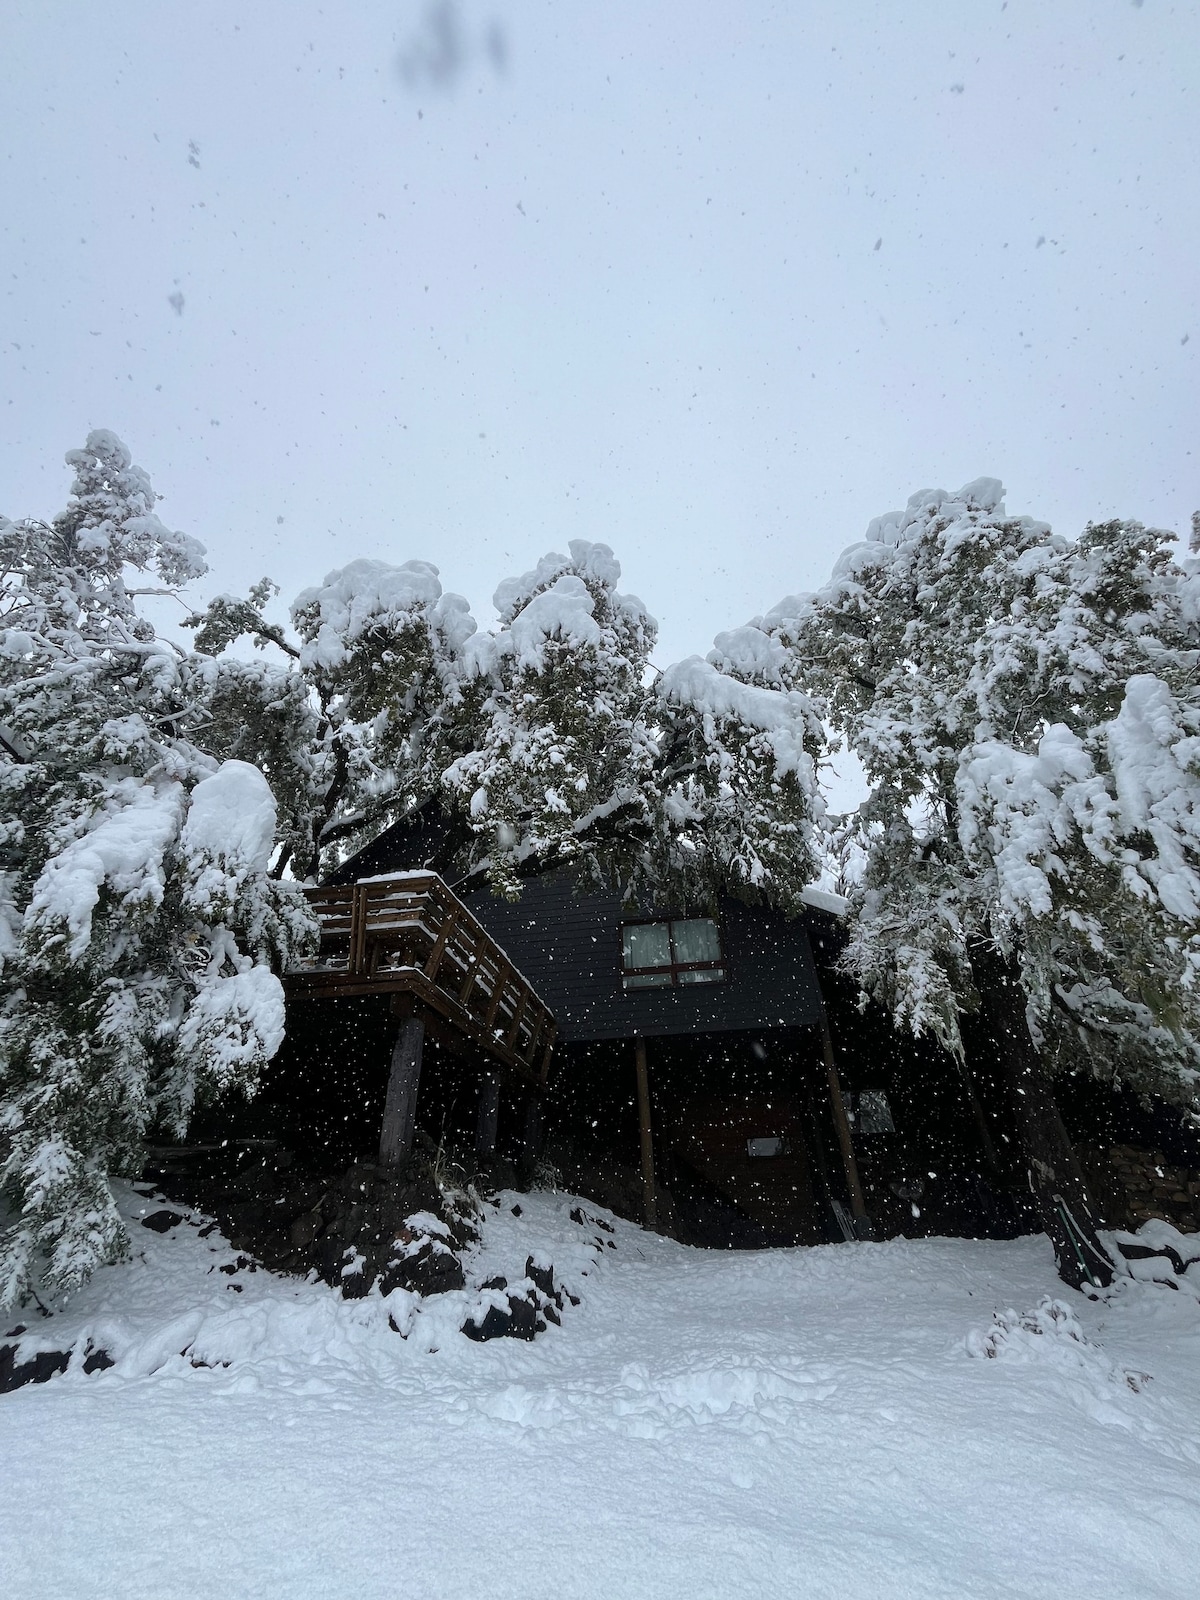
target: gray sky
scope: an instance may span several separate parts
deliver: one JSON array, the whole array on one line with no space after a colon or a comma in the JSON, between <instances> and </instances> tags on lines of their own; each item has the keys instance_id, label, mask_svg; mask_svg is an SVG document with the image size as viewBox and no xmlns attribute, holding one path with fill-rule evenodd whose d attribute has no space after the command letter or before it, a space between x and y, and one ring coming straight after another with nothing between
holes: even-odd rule
<instances>
[{"instance_id":1,"label":"gray sky","mask_svg":"<svg viewBox=\"0 0 1200 1600\"><path fill-rule=\"evenodd\" d=\"M208 544L212 573L201 595L274 575L287 597L353 556L432 559L487 623L495 582L576 536L608 541L663 628L658 662L708 647L712 634L823 578L839 550L919 487L1001 476L1010 505L1076 533L1089 518L1126 514L1182 530L1200 498L1197 467L1200 250L1200 4L1144 0L737 1L464 0L439 12L419 0L178 5L146 0L2 2L3 117L0 121L0 509L11 516L59 510L69 481L60 457L95 425L119 431L166 499L161 514Z\"/></svg>"}]
</instances>

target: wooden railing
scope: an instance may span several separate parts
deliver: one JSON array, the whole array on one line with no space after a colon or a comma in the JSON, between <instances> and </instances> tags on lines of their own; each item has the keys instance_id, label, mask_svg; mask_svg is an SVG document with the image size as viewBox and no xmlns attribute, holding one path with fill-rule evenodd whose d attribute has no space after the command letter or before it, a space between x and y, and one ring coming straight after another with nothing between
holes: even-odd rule
<instances>
[{"instance_id":1,"label":"wooden railing","mask_svg":"<svg viewBox=\"0 0 1200 1600\"><path fill-rule=\"evenodd\" d=\"M387 994L408 995L496 1060L525 1076L545 1082L556 1032L552 1014L482 925L434 872L411 872L353 884L306 889L305 894L321 926L319 953L286 976L289 988L295 993L324 998Z\"/></svg>"}]
</instances>

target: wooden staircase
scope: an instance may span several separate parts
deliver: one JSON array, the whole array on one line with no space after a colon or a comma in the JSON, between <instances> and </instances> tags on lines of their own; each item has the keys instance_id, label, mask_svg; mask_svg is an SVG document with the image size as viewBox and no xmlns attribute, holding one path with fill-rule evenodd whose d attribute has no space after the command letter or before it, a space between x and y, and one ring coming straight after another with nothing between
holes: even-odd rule
<instances>
[{"instance_id":1,"label":"wooden staircase","mask_svg":"<svg viewBox=\"0 0 1200 1600\"><path fill-rule=\"evenodd\" d=\"M346 885L311 888L304 891L321 927L319 953L285 975L286 988L294 996L325 999L389 995L398 1014L418 1017L451 1046L474 1046L497 1065L529 1084L543 1085L548 1075L556 1032L554 1017L502 949L437 874L418 870Z\"/></svg>"}]
</instances>

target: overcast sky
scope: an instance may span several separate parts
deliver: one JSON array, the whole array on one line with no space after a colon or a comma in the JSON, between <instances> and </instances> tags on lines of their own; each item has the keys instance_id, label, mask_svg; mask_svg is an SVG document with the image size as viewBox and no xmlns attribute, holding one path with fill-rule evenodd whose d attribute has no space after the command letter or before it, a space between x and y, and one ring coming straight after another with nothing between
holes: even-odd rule
<instances>
[{"instance_id":1,"label":"overcast sky","mask_svg":"<svg viewBox=\"0 0 1200 1600\"><path fill-rule=\"evenodd\" d=\"M822 579L841 548L917 488L1001 476L1010 505L1077 533L1087 520L1121 513L1182 530L1199 501L1200 5L1159 0L796 0L773 6L749 0L520 0L165 3L161 0L0 0L0 510L10 516L56 512L70 482L61 455L99 425L121 433L164 497L163 518L206 542L213 572L196 597L273 575L286 597L356 555L433 560L486 624L495 583L576 536L607 541L663 627L658 662L708 647L713 634Z\"/></svg>"}]
</instances>

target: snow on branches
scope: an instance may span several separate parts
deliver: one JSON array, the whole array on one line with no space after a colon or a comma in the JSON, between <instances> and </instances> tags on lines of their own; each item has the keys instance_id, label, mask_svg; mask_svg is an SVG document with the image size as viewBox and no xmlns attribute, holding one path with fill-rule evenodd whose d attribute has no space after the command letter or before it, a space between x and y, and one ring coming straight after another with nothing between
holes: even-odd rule
<instances>
[{"instance_id":1,"label":"snow on branches","mask_svg":"<svg viewBox=\"0 0 1200 1600\"><path fill-rule=\"evenodd\" d=\"M802 892L819 874L819 828L823 817L815 764L826 742L816 706L802 692L743 681L709 660L691 657L662 673L657 690L665 743L672 753L664 774L663 802L668 818L690 824L695 837L683 830L673 869L687 879L689 867L707 869L711 893L717 889L750 891L792 912L799 912Z\"/></svg>"},{"instance_id":2,"label":"snow on branches","mask_svg":"<svg viewBox=\"0 0 1200 1600\"><path fill-rule=\"evenodd\" d=\"M522 873L572 862L591 876L618 882L631 898L706 901L721 892L743 892L790 904L816 872L812 825L818 808L813 755L821 732L807 697L747 684L695 657L658 675L650 662L657 626L640 599L617 591L621 568L607 545L572 540L569 556L550 553L530 572L501 584L494 596L500 622L496 632L471 639L463 663L468 682L483 686L475 738L444 774L443 787L468 816L475 843L471 860L485 865L497 891L516 895Z\"/></svg>"},{"instance_id":3,"label":"snow on branches","mask_svg":"<svg viewBox=\"0 0 1200 1600\"><path fill-rule=\"evenodd\" d=\"M471 862L485 865L498 892L517 894L521 869L578 859L601 871L597 847L604 840L618 850L621 839L644 853L654 832L652 778L657 750L654 730L647 719L646 679L657 626L640 601L615 589L621 570L608 546L572 540L569 557L547 554L533 571L499 585L494 598L500 622L495 631L471 640L462 662L464 681L473 691L474 732L462 737L463 753L444 770L441 787L448 800L466 814L473 840Z\"/></svg>"},{"instance_id":4,"label":"snow on branches","mask_svg":"<svg viewBox=\"0 0 1200 1600\"><path fill-rule=\"evenodd\" d=\"M608 545L578 540L495 589L496 626L481 633L462 597L443 592L435 566L357 559L300 595L291 608L298 643L262 614L273 586L263 582L246 601L223 595L192 620L198 649L212 657L204 702L212 749L256 762L270 778L284 808L282 853L275 863L311 878L403 815L434 800L450 818L447 871L485 873L497 893L519 895L522 877L570 862L587 875L617 883L632 897L652 897L656 890L707 897L731 889L791 903L817 869L812 823L819 809L813 758L821 745L821 725L805 695L768 685L749 687L734 674L695 660L660 676L650 662L657 626L640 599L618 590L621 568ZM224 652L243 633L284 653L284 663L244 663Z\"/></svg>"},{"instance_id":5,"label":"snow on branches","mask_svg":"<svg viewBox=\"0 0 1200 1600\"><path fill-rule=\"evenodd\" d=\"M272 881L266 871L276 832L275 802L263 773L242 761L222 761L198 743L208 667L159 639L138 608L129 575L148 572L172 586L204 572L202 547L158 521L150 482L115 436L98 430L68 460L77 470L69 507L55 522L0 523L0 714L11 759L0 760L0 1183L10 1218L0 1229L0 1303L7 1304L40 1281L53 1291L69 1290L128 1246L108 1185L108 1175L140 1171L144 1138L154 1129L181 1133L196 1102L234 1085L248 1091L283 1037L282 991L275 969L310 937L309 915L293 887Z\"/></svg>"},{"instance_id":6,"label":"snow on branches","mask_svg":"<svg viewBox=\"0 0 1200 1600\"><path fill-rule=\"evenodd\" d=\"M863 764L870 790L857 820L866 866L856 893L848 962L864 987L906 1024L960 1050L959 1016L976 1003L972 948L979 943L1018 963L1034 1029L1053 1065L1077 1066L1200 1105L1200 948L1195 927L1200 895L1196 576L1172 555L1169 535L1128 522L1092 526L1075 542L1053 535L1046 524L1006 514L1000 484L983 478L954 494L923 490L902 511L872 521L865 540L845 551L823 591L789 600L755 623L750 640L725 635L725 654L785 683L803 682L823 695L831 721Z\"/></svg>"}]
</instances>

